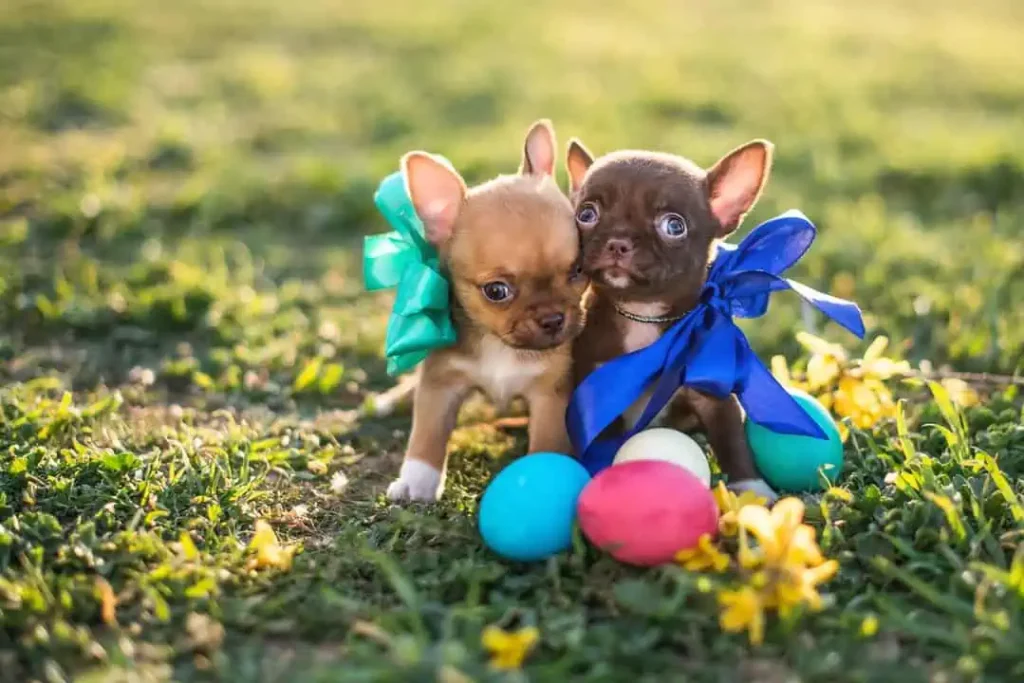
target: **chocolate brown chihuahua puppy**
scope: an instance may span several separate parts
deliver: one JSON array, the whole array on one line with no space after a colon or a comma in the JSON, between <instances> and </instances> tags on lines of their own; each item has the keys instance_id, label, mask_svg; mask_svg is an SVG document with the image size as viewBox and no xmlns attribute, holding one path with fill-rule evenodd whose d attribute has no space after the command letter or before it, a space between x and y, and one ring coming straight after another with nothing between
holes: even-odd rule
<instances>
[{"instance_id":1,"label":"chocolate brown chihuahua puppy","mask_svg":"<svg viewBox=\"0 0 1024 683\"><path fill-rule=\"evenodd\" d=\"M472 390L480 389L499 405L519 396L526 399L529 411L529 451L569 452L564 416L572 388L571 343L582 327L581 299L587 285L579 266L579 240L572 207L553 179L556 148L554 133L548 121L538 121L527 133L519 174L500 177L468 190L461 176L443 160L423 152L410 152L401 161L412 203L424 225L427 240L437 248L452 286L453 321L457 330L457 344L434 352L422 364L415 390L411 434L398 478L390 484L387 493L391 500L433 501L442 491L447 444L461 404Z\"/></svg>"},{"instance_id":2,"label":"chocolate brown chihuahua puppy","mask_svg":"<svg viewBox=\"0 0 1024 683\"><path fill-rule=\"evenodd\" d=\"M717 242L734 232L759 196L769 175L773 146L766 141L754 140L732 151L707 170L682 157L641 151L618 151L595 160L579 141L573 140L568 149L567 164L582 246L582 268L592 282L587 304L587 326L575 344L575 380L577 384L600 364L651 344L675 322L684 316L698 301ZM734 395L722 400L683 387L660 417L661 421L681 430L692 426L694 416L702 427L733 490L751 490L774 501L776 495L758 474L744 434L742 409ZM645 396L622 418L632 426L648 402Z\"/></svg>"}]
</instances>

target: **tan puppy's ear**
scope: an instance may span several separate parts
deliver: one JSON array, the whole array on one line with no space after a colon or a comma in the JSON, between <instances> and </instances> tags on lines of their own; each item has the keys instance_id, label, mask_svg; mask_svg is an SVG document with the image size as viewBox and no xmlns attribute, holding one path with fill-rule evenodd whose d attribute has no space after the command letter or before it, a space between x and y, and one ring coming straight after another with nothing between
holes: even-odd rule
<instances>
[{"instance_id":1,"label":"tan puppy's ear","mask_svg":"<svg viewBox=\"0 0 1024 683\"><path fill-rule=\"evenodd\" d=\"M550 121L546 119L542 119L535 122L528 131L524 143L523 156L519 171L523 175L553 176L554 171L555 157L557 145L554 130Z\"/></svg>"},{"instance_id":2,"label":"tan puppy's ear","mask_svg":"<svg viewBox=\"0 0 1024 683\"><path fill-rule=\"evenodd\" d=\"M401 163L407 190L417 214L424 224L427 241L436 247L442 247L451 237L455 222L462 207L466 192L465 182L456 170L448 163L439 157L420 151L406 153L402 158Z\"/></svg>"},{"instance_id":3,"label":"tan puppy's ear","mask_svg":"<svg viewBox=\"0 0 1024 683\"><path fill-rule=\"evenodd\" d=\"M726 155L707 171L708 194L712 212L721 226L717 237L724 237L732 233L739 225L745 215L753 206L759 197L767 181L772 161L773 145L765 140L754 140L743 145Z\"/></svg>"},{"instance_id":4,"label":"tan puppy's ear","mask_svg":"<svg viewBox=\"0 0 1024 683\"><path fill-rule=\"evenodd\" d=\"M571 194L576 194L582 186L584 177L594 160L592 155L578 138L573 138L569 143L567 153L566 166L570 181L570 186Z\"/></svg>"}]
</instances>

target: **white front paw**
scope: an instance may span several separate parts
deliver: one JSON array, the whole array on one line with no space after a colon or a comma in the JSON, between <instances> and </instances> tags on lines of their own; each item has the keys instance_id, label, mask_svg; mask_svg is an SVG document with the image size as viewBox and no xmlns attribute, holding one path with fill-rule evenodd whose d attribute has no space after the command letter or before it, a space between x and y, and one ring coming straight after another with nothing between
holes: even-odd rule
<instances>
[{"instance_id":1,"label":"white front paw","mask_svg":"<svg viewBox=\"0 0 1024 683\"><path fill-rule=\"evenodd\" d=\"M738 495L750 490L758 496L766 499L766 504L771 505L779 499L779 495L762 479L747 479L728 484L727 488Z\"/></svg>"},{"instance_id":2,"label":"white front paw","mask_svg":"<svg viewBox=\"0 0 1024 683\"><path fill-rule=\"evenodd\" d=\"M403 462L397 479L390 483L386 494L389 500L396 502L434 502L439 498L443 490L442 479L442 472L431 465L423 461L406 458Z\"/></svg>"}]
</instances>

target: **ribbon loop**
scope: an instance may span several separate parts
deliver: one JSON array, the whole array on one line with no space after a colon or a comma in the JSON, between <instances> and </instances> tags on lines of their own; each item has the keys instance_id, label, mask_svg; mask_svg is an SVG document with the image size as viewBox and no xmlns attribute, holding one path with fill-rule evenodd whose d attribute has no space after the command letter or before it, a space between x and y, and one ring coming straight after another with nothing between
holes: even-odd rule
<instances>
[{"instance_id":1,"label":"ribbon loop","mask_svg":"<svg viewBox=\"0 0 1024 683\"><path fill-rule=\"evenodd\" d=\"M826 439L824 432L770 373L751 348L745 336L733 320L733 316L752 318L765 314L771 292L789 289L859 338L864 336L864 324L857 304L831 296L780 276L806 253L816 236L816 228L801 212L793 210L757 226L737 245L720 245L697 305L652 345L610 361L591 373L575 390L567 412L567 425L574 448L592 475L610 464L622 442L648 426L682 385L721 399L735 393L751 420L777 432ZM640 420L619 437L602 435L623 413L650 390L651 394Z\"/></svg>"},{"instance_id":2,"label":"ribbon loop","mask_svg":"<svg viewBox=\"0 0 1024 683\"><path fill-rule=\"evenodd\" d=\"M453 345L456 340L456 332L450 316L450 285L441 271L438 253L425 238L424 226L418 217L406 190L402 172L395 172L383 180L374 196L375 204L394 230L388 234L368 236L364 239L364 255L363 262L364 286L370 291L396 287L396 294L385 337L385 352L388 374L394 376L412 369L435 349Z\"/></svg>"}]
</instances>

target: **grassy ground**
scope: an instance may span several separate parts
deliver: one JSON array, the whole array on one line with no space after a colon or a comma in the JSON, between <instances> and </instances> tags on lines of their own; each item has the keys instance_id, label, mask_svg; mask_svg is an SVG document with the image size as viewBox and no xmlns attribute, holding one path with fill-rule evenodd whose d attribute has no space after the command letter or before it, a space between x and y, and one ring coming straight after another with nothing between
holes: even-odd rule
<instances>
[{"instance_id":1,"label":"grassy ground","mask_svg":"<svg viewBox=\"0 0 1024 683\"><path fill-rule=\"evenodd\" d=\"M862 303L872 332L890 334L906 358L964 370L1010 373L1024 369L1024 194L1024 11L1015 0L817 2L542 2L181 0L167 3L8 0L0 5L0 655L0 680L462 681L504 679L488 670L478 635L488 622L537 624L543 637L524 670L503 680L565 681L1021 680L1024 675L1024 554L1013 560L1024 526L1024 432L1019 395L999 388L952 425L952 440L930 425L948 423L935 403L908 387L910 434L900 440L891 426L852 436L844 482L854 500L807 499L826 553L843 563L825 612L771 628L760 649L718 631L713 600L682 570L631 571L584 549L529 568L502 563L482 549L473 525L474 503L489 473L525 448L522 431L495 427L485 405L469 410L455 442L449 492L437 508L401 511L379 497L400 458L409 417L355 421L351 411L388 384L379 355L389 298L362 294L358 262L360 235L383 228L371 205L372 188L408 148L443 152L474 180L514 168L521 133L534 117L551 116L563 138L579 134L595 152L626 146L674 150L706 163L751 136L770 137L779 148L775 175L753 221L797 205L821 226L821 237L797 277ZM290 571L253 570L243 549L260 517L302 550ZM748 328L759 350L795 355L799 308L782 296L769 317Z\"/></svg>"}]
</instances>

